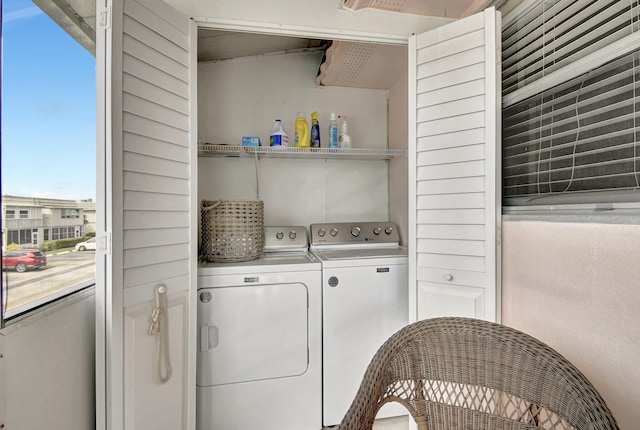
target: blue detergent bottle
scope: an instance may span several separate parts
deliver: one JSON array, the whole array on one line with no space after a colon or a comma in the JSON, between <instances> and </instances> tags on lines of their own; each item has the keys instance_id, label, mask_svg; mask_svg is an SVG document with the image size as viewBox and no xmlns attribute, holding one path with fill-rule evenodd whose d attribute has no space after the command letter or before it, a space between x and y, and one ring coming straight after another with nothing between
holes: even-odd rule
<instances>
[{"instance_id":1,"label":"blue detergent bottle","mask_svg":"<svg viewBox=\"0 0 640 430\"><path fill-rule=\"evenodd\" d=\"M321 146L320 136L320 132L318 120L318 113L314 111L311 115L312 122L311 129L311 140L310 144L312 148L320 148Z\"/></svg>"}]
</instances>

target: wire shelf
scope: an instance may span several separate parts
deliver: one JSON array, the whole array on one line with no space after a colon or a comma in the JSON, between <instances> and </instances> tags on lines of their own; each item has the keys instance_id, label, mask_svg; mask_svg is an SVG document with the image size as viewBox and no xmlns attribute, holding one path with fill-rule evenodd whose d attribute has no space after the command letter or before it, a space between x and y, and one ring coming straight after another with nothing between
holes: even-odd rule
<instances>
[{"instance_id":1,"label":"wire shelf","mask_svg":"<svg viewBox=\"0 0 640 430\"><path fill-rule=\"evenodd\" d=\"M234 145L212 144L198 144L198 153L200 157L256 157L288 158L331 159L360 160L387 160L400 157L407 157L407 149L385 149L363 148L352 148L348 149L338 148L309 148L287 147L270 147L266 146L254 147Z\"/></svg>"}]
</instances>

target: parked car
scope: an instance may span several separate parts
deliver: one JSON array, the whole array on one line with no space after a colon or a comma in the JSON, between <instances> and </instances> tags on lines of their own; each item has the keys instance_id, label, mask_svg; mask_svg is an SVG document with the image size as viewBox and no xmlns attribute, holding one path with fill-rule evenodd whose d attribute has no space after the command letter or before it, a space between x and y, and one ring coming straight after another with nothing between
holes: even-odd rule
<instances>
[{"instance_id":1,"label":"parked car","mask_svg":"<svg viewBox=\"0 0 640 430\"><path fill-rule=\"evenodd\" d=\"M77 251L96 250L96 238L94 237L86 241L82 242L81 242L75 245L75 250Z\"/></svg>"},{"instance_id":2,"label":"parked car","mask_svg":"<svg viewBox=\"0 0 640 430\"><path fill-rule=\"evenodd\" d=\"M8 251L2 255L2 270L13 269L20 273L24 272L28 269L37 269L47 265L46 255L42 251L34 249L19 249L21 250Z\"/></svg>"}]
</instances>

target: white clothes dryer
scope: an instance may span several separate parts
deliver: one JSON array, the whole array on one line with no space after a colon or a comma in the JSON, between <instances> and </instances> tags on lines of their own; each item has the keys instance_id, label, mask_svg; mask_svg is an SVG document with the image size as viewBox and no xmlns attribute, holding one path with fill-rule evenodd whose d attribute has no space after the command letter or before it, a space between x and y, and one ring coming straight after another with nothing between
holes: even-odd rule
<instances>
[{"instance_id":1,"label":"white clothes dryer","mask_svg":"<svg viewBox=\"0 0 640 430\"><path fill-rule=\"evenodd\" d=\"M318 259L308 251L307 231L305 227L265 227L265 251L263 256L255 260L238 263L200 263L198 270L198 340L196 389L198 430L226 430L243 429L280 430L285 429L318 430L321 426L321 265Z\"/></svg>"},{"instance_id":2,"label":"white clothes dryer","mask_svg":"<svg viewBox=\"0 0 640 430\"><path fill-rule=\"evenodd\" d=\"M396 224L388 222L312 224L310 229L311 235L311 251L322 261L323 327L323 426L338 425L355 397L365 371L378 348L396 331L408 324L408 262L407 249L399 245L399 237ZM406 415L408 410L396 403L388 403L378 413L377 418Z\"/></svg>"}]
</instances>

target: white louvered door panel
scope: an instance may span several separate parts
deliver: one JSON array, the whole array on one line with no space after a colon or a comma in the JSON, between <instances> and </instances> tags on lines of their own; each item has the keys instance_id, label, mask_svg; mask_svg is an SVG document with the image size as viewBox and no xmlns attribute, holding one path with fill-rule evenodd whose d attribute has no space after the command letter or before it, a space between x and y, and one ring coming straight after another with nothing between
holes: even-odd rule
<instances>
[{"instance_id":1,"label":"white louvered door panel","mask_svg":"<svg viewBox=\"0 0 640 430\"><path fill-rule=\"evenodd\" d=\"M193 429L195 414L195 297L197 225L195 95L196 91L196 25L190 20L158 0L111 0L99 16L98 52L99 144L104 151L99 159L99 176L105 177L100 225L101 232L112 244L99 252L99 264L97 330L97 428L139 430L154 428ZM167 288L170 359L174 371L168 382L162 383L158 375L156 337L148 334L150 317L155 304L155 288L160 283Z\"/></svg>"},{"instance_id":2,"label":"white louvered door panel","mask_svg":"<svg viewBox=\"0 0 640 430\"><path fill-rule=\"evenodd\" d=\"M410 38L409 50L409 136L410 140L409 157L410 315L413 320L442 316L467 316L495 321L499 320L499 304L500 150L500 15L492 8L483 12Z\"/></svg>"}]
</instances>

